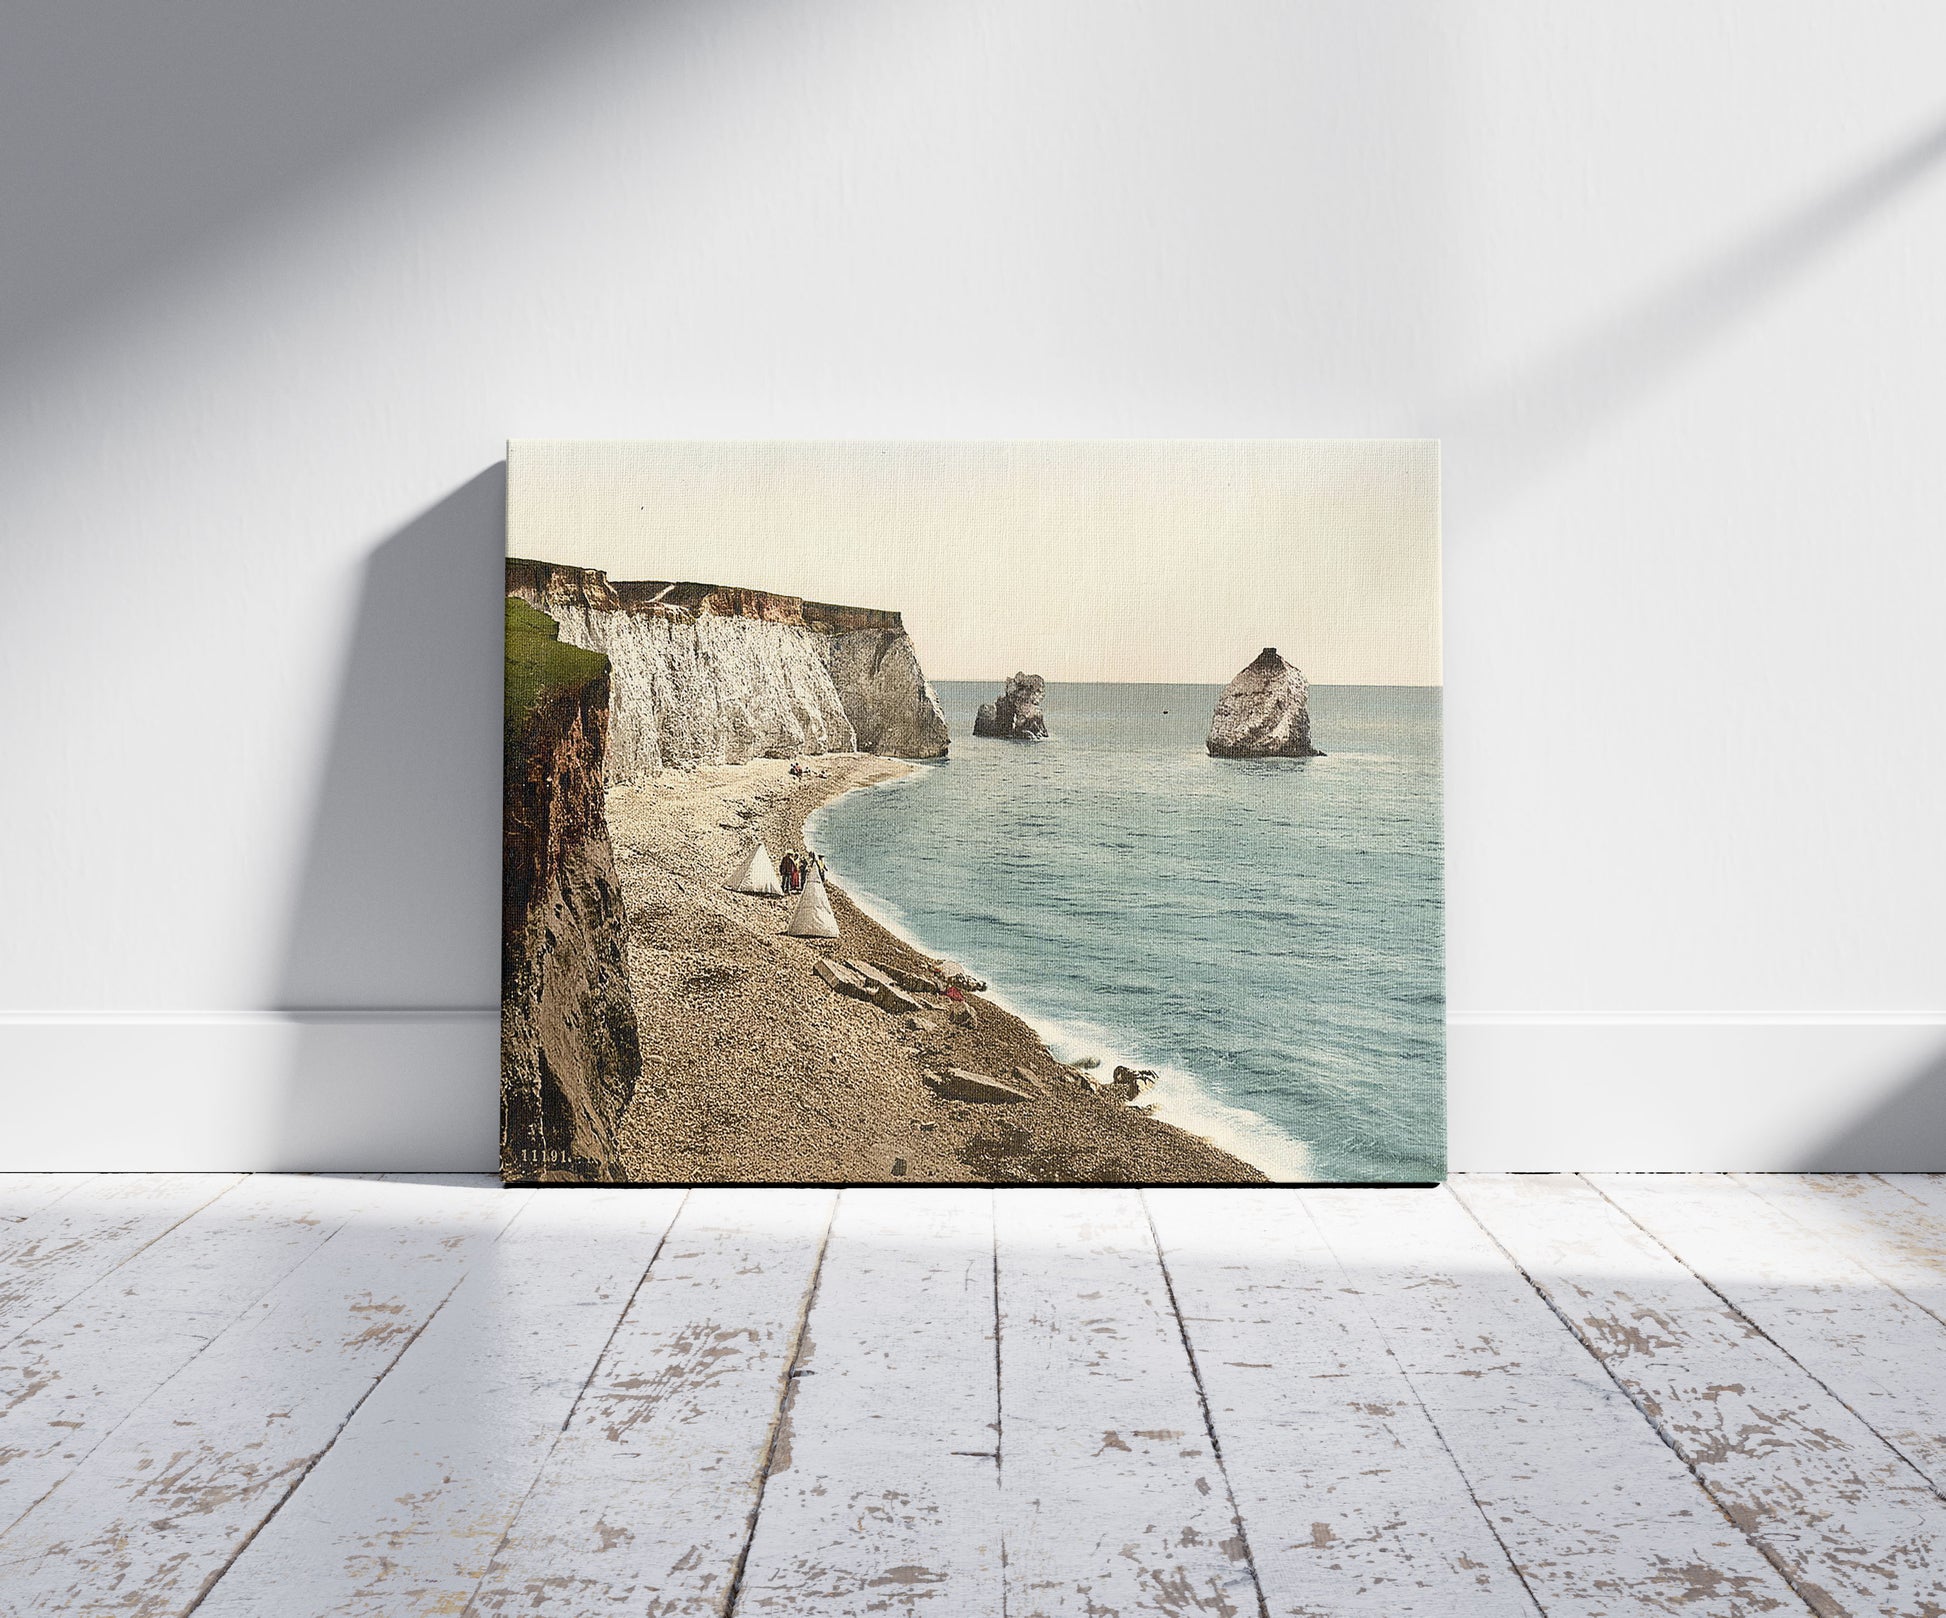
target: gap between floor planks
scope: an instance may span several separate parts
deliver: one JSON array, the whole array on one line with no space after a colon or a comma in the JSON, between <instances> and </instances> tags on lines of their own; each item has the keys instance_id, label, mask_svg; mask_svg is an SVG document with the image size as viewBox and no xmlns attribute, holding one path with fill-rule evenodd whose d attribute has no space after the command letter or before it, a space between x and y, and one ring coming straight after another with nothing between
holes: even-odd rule
<instances>
[{"instance_id":1,"label":"gap between floor planks","mask_svg":"<svg viewBox=\"0 0 1946 1618\"><path fill-rule=\"evenodd\" d=\"M321 1264L352 1213L284 1210L270 1177L76 1176L57 1185L0 1178L0 1292L40 1375L81 1367L97 1428L38 1462L30 1507L0 1538L17 1610L240 1614L643 1610L702 1611L1057 1613L1109 1601L1123 1611L1309 1614L1661 1611L1656 1579L1679 1567L1668 1611L1922 1612L1938 1587L1946 1396L1925 1371L1946 1339L1946 1198L1928 1177L1479 1177L1442 1192L1011 1192L960 1191L743 1194L521 1193L449 1241L374 1242ZM1590 1435L1644 1469L1628 1521L1592 1553L1575 1541L1613 1501L1539 1498L1517 1400L1533 1390L1587 1407ZM252 1367L264 1343L306 1364L359 1322L360 1265L433 1264L400 1304L402 1348L377 1353L287 1441L246 1396L303 1401L290 1366ZM132 1368L101 1347L118 1332L133 1345L166 1290L221 1264L223 1212L255 1197L256 1272L146 1342ZM1796 1444L1724 1445L1704 1420L1727 1365L1789 1402L1783 1433L1823 1435L1837 1459ZM226 1451L171 1450L183 1395L244 1394L218 1424ZM224 1494L224 1510L157 1517L154 1468ZM602 1230L640 1256L578 1252L571 1200L608 1209ZM1479 1269L1458 1303L1426 1291L1442 1258ZM1360 1242L1361 1231L1427 1255L1418 1269ZM1604 1606L1617 1574L1642 1579L1640 1605ZM1646 1309L1670 1341L1644 1356L1638 1319ZM343 1284L336 1302L304 1295L309 1276Z\"/></svg>"}]
</instances>

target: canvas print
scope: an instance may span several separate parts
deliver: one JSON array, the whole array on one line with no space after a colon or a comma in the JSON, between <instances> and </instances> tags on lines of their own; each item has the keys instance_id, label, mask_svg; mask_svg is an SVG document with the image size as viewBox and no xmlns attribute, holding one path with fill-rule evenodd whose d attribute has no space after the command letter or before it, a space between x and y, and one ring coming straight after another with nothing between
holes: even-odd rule
<instances>
[{"instance_id":1,"label":"canvas print","mask_svg":"<svg viewBox=\"0 0 1946 1618\"><path fill-rule=\"evenodd\" d=\"M1439 470L1433 442L765 443L536 441L509 446L506 599L502 1121L504 1177L519 1183L1413 1183L1444 1176Z\"/></svg>"}]
</instances>

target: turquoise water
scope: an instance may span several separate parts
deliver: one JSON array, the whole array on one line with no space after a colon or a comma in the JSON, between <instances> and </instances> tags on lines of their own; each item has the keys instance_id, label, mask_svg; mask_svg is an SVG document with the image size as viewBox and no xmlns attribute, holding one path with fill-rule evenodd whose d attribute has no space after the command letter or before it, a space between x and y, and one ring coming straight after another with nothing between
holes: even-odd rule
<instances>
[{"instance_id":1,"label":"turquoise water","mask_svg":"<svg viewBox=\"0 0 1946 1618\"><path fill-rule=\"evenodd\" d=\"M853 896L930 951L954 957L991 982L995 996L1037 1026L1064 1060L1086 1053L1159 1070L1158 1111L1287 1180L1427 1181L1445 1172L1440 691L1421 687L1312 687L1313 742L1328 756L1305 761L1212 760L1203 742L1220 686L1049 685L1045 707L1053 740L1029 745L973 737L973 711L999 688L998 681L937 686L953 732L952 756L883 789L848 794L819 813L808 833Z\"/></svg>"}]
</instances>

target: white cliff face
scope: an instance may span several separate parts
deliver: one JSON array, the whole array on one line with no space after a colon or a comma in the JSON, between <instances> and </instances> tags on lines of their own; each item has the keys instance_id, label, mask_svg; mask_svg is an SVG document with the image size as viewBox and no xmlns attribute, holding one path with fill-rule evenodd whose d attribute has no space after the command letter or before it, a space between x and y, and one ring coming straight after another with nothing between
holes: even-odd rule
<instances>
[{"instance_id":1,"label":"white cliff face","mask_svg":"<svg viewBox=\"0 0 1946 1618\"><path fill-rule=\"evenodd\" d=\"M668 618L570 607L554 609L563 640L607 654L611 664L610 781L625 781L669 767L745 762L753 758L856 750L856 735L822 658L804 631L776 623L708 616L686 623Z\"/></svg>"},{"instance_id":2,"label":"white cliff face","mask_svg":"<svg viewBox=\"0 0 1946 1618\"><path fill-rule=\"evenodd\" d=\"M902 628L856 630L822 636L830 676L856 732L858 750L895 757L919 758L944 756L950 738L944 713L921 668L909 636Z\"/></svg>"},{"instance_id":3,"label":"white cliff face","mask_svg":"<svg viewBox=\"0 0 1946 1618\"><path fill-rule=\"evenodd\" d=\"M904 757L941 757L949 744L945 720L897 614L822 606L759 592L690 585L612 584L597 570L515 561L509 563L508 588L557 621L562 641L604 653L610 659L612 696L607 758L610 783L633 781L666 768L831 752L865 751Z\"/></svg>"},{"instance_id":4,"label":"white cliff face","mask_svg":"<svg viewBox=\"0 0 1946 1618\"><path fill-rule=\"evenodd\" d=\"M1231 681L1216 706L1207 740L1209 754L1220 757L1305 757L1322 756L1311 746L1308 707L1308 684L1302 672L1282 658L1274 648L1266 648Z\"/></svg>"}]
</instances>

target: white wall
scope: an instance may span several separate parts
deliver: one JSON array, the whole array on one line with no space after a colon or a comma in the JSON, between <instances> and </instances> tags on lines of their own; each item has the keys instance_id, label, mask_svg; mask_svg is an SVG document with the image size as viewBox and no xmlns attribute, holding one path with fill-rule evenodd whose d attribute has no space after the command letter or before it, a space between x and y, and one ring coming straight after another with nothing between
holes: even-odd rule
<instances>
[{"instance_id":1,"label":"white wall","mask_svg":"<svg viewBox=\"0 0 1946 1618\"><path fill-rule=\"evenodd\" d=\"M1946 317L1946 14L1928 3L1122 0L446 3L32 0L14 7L0 77L0 456L9 627L0 641L7 793L0 853L0 1154L5 1166L486 1166L493 1143L500 443L516 436L1433 435L1445 439L1453 1157L1457 1167L1946 1166L1946 864L1939 857Z\"/></svg>"}]
</instances>

